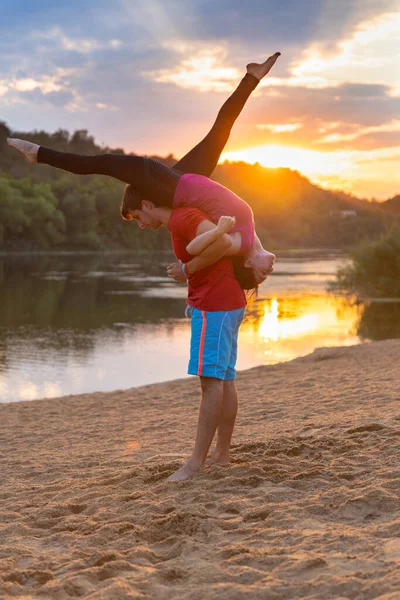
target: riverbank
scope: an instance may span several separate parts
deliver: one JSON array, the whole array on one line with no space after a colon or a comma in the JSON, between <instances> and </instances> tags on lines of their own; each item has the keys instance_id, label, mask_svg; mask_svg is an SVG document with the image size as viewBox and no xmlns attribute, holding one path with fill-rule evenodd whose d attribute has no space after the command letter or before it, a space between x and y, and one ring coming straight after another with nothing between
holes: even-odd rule
<instances>
[{"instance_id":1,"label":"riverbank","mask_svg":"<svg viewBox=\"0 0 400 600\"><path fill-rule=\"evenodd\" d=\"M142 598L233 599L354 598L395 600L400 584L400 504L399 489L400 411L398 377L400 370L400 339L349 347L317 349L313 354L290 362L239 372L238 383L240 406L230 468L214 466L185 483L166 483L166 479L185 459L191 450L197 419L199 388L196 378L126 390L0 405L0 423L2 487L0 497L0 597L68 599L75 597L116 600Z\"/></svg>"}]
</instances>

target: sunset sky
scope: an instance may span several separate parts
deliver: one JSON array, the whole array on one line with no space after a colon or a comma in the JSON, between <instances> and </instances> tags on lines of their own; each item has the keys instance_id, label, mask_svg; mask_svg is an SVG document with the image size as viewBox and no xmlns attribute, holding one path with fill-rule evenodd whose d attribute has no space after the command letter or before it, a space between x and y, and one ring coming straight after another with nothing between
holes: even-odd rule
<instances>
[{"instance_id":1,"label":"sunset sky","mask_svg":"<svg viewBox=\"0 0 400 600\"><path fill-rule=\"evenodd\" d=\"M323 187L339 188L363 197L385 199L400 193L400 5L398 0L223 0L85 0L73 0L59 5L53 1L3 0L0 26L0 118L13 130L87 129L100 143L138 153L182 156L206 134L220 106L244 74L246 62L261 61L277 50L283 53L273 71L250 100L236 124L223 159L255 161L270 167L286 166L300 171Z\"/></svg>"}]
</instances>

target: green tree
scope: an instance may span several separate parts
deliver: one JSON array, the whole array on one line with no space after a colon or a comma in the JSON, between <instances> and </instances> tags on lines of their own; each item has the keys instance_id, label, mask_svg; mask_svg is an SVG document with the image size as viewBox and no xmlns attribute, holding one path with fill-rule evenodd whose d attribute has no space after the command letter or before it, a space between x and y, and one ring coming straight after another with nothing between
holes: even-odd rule
<instances>
[{"instance_id":1,"label":"green tree","mask_svg":"<svg viewBox=\"0 0 400 600\"><path fill-rule=\"evenodd\" d=\"M336 281L329 286L331 291L344 293L359 298L400 298L400 229L394 229L393 231L372 242L364 241L350 252L351 263L337 271Z\"/></svg>"}]
</instances>

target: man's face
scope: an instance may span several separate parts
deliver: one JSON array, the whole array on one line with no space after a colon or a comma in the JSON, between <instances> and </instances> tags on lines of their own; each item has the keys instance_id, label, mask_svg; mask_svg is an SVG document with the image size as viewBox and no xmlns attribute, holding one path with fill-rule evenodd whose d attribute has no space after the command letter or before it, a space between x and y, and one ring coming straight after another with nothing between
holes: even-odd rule
<instances>
[{"instance_id":1,"label":"man's face","mask_svg":"<svg viewBox=\"0 0 400 600\"><path fill-rule=\"evenodd\" d=\"M137 223L137 224L140 229L149 228L154 230L159 229L162 225L162 223L155 213L155 208L152 202L146 201L142 201L142 209L140 210L136 209L128 211Z\"/></svg>"}]
</instances>

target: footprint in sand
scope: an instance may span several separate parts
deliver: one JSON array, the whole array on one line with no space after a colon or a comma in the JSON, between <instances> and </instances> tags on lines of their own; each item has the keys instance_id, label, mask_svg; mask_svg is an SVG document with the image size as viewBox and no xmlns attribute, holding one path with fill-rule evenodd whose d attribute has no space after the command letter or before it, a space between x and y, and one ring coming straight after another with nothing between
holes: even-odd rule
<instances>
[{"instance_id":1,"label":"footprint in sand","mask_svg":"<svg viewBox=\"0 0 400 600\"><path fill-rule=\"evenodd\" d=\"M22 586L40 586L44 585L49 581L53 579L53 575L49 571L31 570L26 570L24 571L14 571L3 577L4 582L16 583Z\"/></svg>"},{"instance_id":2,"label":"footprint in sand","mask_svg":"<svg viewBox=\"0 0 400 600\"><path fill-rule=\"evenodd\" d=\"M317 558L305 559L298 559L297 563L293 564L286 568L279 569L279 576L286 579L300 581L305 581L317 577L321 572L329 567L328 563L321 557L315 557Z\"/></svg>"},{"instance_id":3,"label":"footprint in sand","mask_svg":"<svg viewBox=\"0 0 400 600\"><path fill-rule=\"evenodd\" d=\"M252 511L244 515L244 521L263 521L268 517L269 517L272 512L272 509L264 508L260 510Z\"/></svg>"},{"instance_id":4,"label":"footprint in sand","mask_svg":"<svg viewBox=\"0 0 400 600\"><path fill-rule=\"evenodd\" d=\"M377 518L383 513L392 512L398 510L400 507L400 499L395 495L381 489L373 489L366 493L353 499L347 500L343 506L338 510L342 517L359 520L361 521L366 519Z\"/></svg>"},{"instance_id":5,"label":"footprint in sand","mask_svg":"<svg viewBox=\"0 0 400 600\"><path fill-rule=\"evenodd\" d=\"M373 424L368 424L353 428L346 430L346 433L351 434L355 433L380 431L388 428L380 424L376 423L371 423Z\"/></svg>"},{"instance_id":6,"label":"footprint in sand","mask_svg":"<svg viewBox=\"0 0 400 600\"><path fill-rule=\"evenodd\" d=\"M384 543L383 548L384 553L386 558L392 561L400 562L400 538L396 538L398 539L393 539L388 541Z\"/></svg>"}]
</instances>

